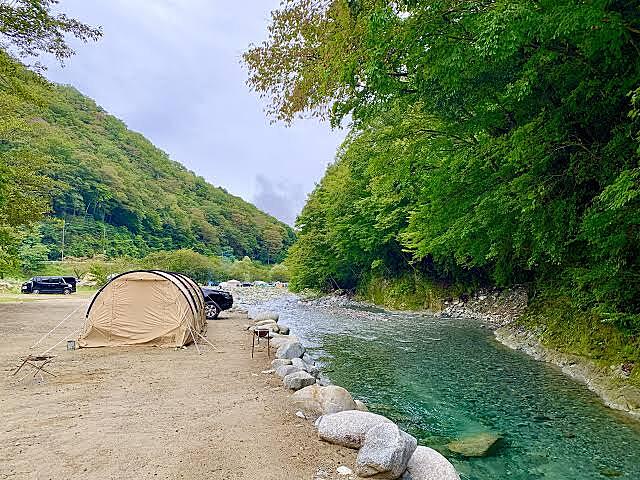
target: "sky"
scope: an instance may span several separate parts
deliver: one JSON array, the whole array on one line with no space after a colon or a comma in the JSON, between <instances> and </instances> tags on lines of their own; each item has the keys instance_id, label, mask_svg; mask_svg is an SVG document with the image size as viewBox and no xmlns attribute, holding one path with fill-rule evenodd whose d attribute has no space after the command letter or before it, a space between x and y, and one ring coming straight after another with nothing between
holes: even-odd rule
<instances>
[{"instance_id":1,"label":"sky","mask_svg":"<svg viewBox=\"0 0 640 480\"><path fill-rule=\"evenodd\" d=\"M52 59L42 59L48 67L46 75L50 80L71 85L93 99L107 111L125 122L130 129L141 133L176 160L211 183L245 199L291 225L304 204L307 195L319 181L345 135L344 130L332 131L328 124L312 119L297 120L291 127L272 123L264 112L264 103L246 86L247 70L241 63L241 55L251 43L259 43L266 37L270 11L278 6L279 0L66 0L62 0L59 6L65 13L86 23L103 26L104 35L98 42L86 44L72 42L77 53L62 67Z\"/></svg>"}]
</instances>

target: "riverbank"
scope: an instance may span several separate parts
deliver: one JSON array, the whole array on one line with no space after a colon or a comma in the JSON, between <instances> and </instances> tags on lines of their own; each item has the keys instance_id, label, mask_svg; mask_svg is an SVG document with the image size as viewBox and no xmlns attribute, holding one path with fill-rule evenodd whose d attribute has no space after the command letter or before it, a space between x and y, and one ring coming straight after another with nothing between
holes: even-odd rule
<instances>
[{"instance_id":1,"label":"riverbank","mask_svg":"<svg viewBox=\"0 0 640 480\"><path fill-rule=\"evenodd\" d=\"M419 444L435 449L450 461L463 479L492 480L496 478L565 480L569 479L596 480L607 474L615 474L627 478L640 478L640 423L622 413L605 407L598 397L557 368L502 345L494 339L494 329L470 318L437 318L430 312L392 311L352 300L345 295L304 301L292 295L270 300L250 310L257 312L268 310L279 313L279 324L287 325L334 384L344 387L354 398L364 401L371 411L389 418L403 430L416 438ZM455 442L475 434L503 436L498 448L485 457L465 459L450 448Z\"/></svg>"},{"instance_id":2,"label":"riverbank","mask_svg":"<svg viewBox=\"0 0 640 480\"><path fill-rule=\"evenodd\" d=\"M22 355L30 353L29 347L76 307L80 309L56 334L57 339L82 325L84 297L48 298L44 297L36 302L0 304L0 337L6 340L0 344L0 410L4 413L0 434L0 479L63 478L150 478L274 480L303 478L344 479L335 472L339 466L354 463L355 451L320 441L312 424L299 419L288 407L289 394L273 376L261 373L271 366L263 342L251 359L251 337L243 330L247 315L225 312L220 320L209 322L207 335L216 348L203 344L201 356L193 345L181 350L140 347L84 349L68 352L64 343L52 350L57 356L48 368L56 377L11 376ZM46 341L47 348L56 342Z\"/></svg>"},{"instance_id":3,"label":"riverbank","mask_svg":"<svg viewBox=\"0 0 640 480\"><path fill-rule=\"evenodd\" d=\"M532 314L526 289L522 287L507 289L483 289L470 294L425 285L420 293L421 299L411 298L406 304L413 305L424 305L428 312L440 318L453 318L472 319L493 330L497 341L510 348L524 352L537 360L553 364L575 381L582 383L599 396L608 407L625 412L634 418L640 420L640 388L637 383L638 373L632 371L636 362L627 362L619 350L635 348L624 343L621 333L594 319L591 325L579 325L584 321L579 312L570 310L562 301L539 306L538 311ZM382 303L383 307L406 305L399 301L391 283L378 280L365 290L366 299L388 299L390 304ZM388 287L392 294L378 294L384 288ZM549 345L543 338L543 331L546 337L553 339ZM529 321L520 321L527 316ZM553 308L563 312L552 312ZM587 353L598 359L590 358Z\"/></svg>"},{"instance_id":4,"label":"riverbank","mask_svg":"<svg viewBox=\"0 0 640 480\"><path fill-rule=\"evenodd\" d=\"M625 412L634 418L640 421L640 389L628 383L626 375L620 365L603 366L587 358L559 351L544 345L536 334L516 324L511 324L499 328L494 332L496 340L510 348L524 352L537 360L546 362L556 366L572 379L585 385L600 397L605 405L611 408Z\"/></svg>"}]
</instances>

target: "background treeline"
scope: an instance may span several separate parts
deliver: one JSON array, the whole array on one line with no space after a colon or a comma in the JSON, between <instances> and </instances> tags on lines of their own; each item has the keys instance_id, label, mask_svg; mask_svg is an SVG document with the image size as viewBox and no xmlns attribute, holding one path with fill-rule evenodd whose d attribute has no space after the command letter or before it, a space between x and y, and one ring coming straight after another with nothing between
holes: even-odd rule
<instances>
[{"instance_id":1,"label":"background treeline","mask_svg":"<svg viewBox=\"0 0 640 480\"><path fill-rule=\"evenodd\" d=\"M271 114L286 122L303 113L327 117L335 124L350 122L350 134L298 219L299 237L289 256L293 287L365 289L378 277L431 281L445 285L530 285L534 299L546 295L564 296L577 309L630 333L640 333L640 173L639 164L640 11L637 1L587 1L547 0L472 1L292 0L274 12L268 40L245 53L252 87L271 98Z\"/></svg>"},{"instance_id":2,"label":"background treeline","mask_svg":"<svg viewBox=\"0 0 640 480\"><path fill-rule=\"evenodd\" d=\"M205 286L209 282L216 283L232 279L249 282L259 280L269 282L288 282L289 276L286 268L283 264L267 265L247 258L232 260L226 257L213 257L204 255L189 249L180 250L154 252L143 258L120 257L112 259L106 259L101 256L97 256L90 260L69 258L63 262L46 262L38 263L35 272L39 275L70 275L89 282L94 282L97 287L104 285L111 276L132 270L143 269L158 269L184 273ZM7 286L13 282L6 282Z\"/></svg>"},{"instance_id":3,"label":"background treeline","mask_svg":"<svg viewBox=\"0 0 640 480\"><path fill-rule=\"evenodd\" d=\"M102 255L109 259L124 256L142 258L155 251L190 249L206 255L223 255L230 259L247 257L267 263L279 262L294 239L292 229L248 203L208 183L169 158L141 135L128 130L124 124L71 87L52 85L40 75L27 69L0 50L0 276L20 270L22 260L20 253L53 260L61 259L63 218L65 222L65 254L78 257ZM218 159L222 169L226 159Z\"/></svg>"}]
</instances>

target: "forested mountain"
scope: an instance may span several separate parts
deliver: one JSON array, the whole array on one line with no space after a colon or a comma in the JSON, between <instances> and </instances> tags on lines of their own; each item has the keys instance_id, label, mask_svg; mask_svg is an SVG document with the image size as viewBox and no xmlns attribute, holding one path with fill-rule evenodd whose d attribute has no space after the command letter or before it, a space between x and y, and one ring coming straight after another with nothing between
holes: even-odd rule
<instances>
[{"instance_id":1,"label":"forested mountain","mask_svg":"<svg viewBox=\"0 0 640 480\"><path fill-rule=\"evenodd\" d=\"M280 261L295 236L289 227L239 198L211 185L170 158L141 135L127 129L125 124L105 111L72 87L53 85L0 51L0 221L2 244L0 255L7 262L15 254L19 241L30 246L44 244L51 259L59 259L63 224L65 218L65 255L86 256L103 253L110 257L126 255L141 257L152 251L190 248L201 253L241 257L246 256L266 262ZM45 213L49 217L37 228L17 234L16 228L23 223L22 212L27 212L34 221ZM231 159L219 159L213 151L211 159L222 164Z\"/></svg>"},{"instance_id":2,"label":"forested mountain","mask_svg":"<svg viewBox=\"0 0 640 480\"><path fill-rule=\"evenodd\" d=\"M252 88L271 99L271 115L287 122L304 113L328 118L335 124L349 122L352 131L297 221L301 231L289 257L294 287L361 288L374 277L426 278L449 284L508 286L525 282L536 295L542 290L563 296L583 312L597 312L597 322L611 323L626 332L640 333L640 192L638 95L640 91L640 12L637 1L405 1L292 0L274 12L267 40L246 52Z\"/></svg>"}]
</instances>

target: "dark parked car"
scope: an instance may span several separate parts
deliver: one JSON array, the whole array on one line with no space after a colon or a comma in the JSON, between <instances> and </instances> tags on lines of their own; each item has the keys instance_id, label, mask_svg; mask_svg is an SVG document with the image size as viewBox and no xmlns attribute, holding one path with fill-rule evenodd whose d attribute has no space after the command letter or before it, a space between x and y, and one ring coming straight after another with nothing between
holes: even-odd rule
<instances>
[{"instance_id":1,"label":"dark parked car","mask_svg":"<svg viewBox=\"0 0 640 480\"><path fill-rule=\"evenodd\" d=\"M230 309L233 304L233 297L230 293L220 289L204 287L201 287L205 301L205 311L207 319L216 319L221 311Z\"/></svg>"},{"instance_id":2,"label":"dark parked car","mask_svg":"<svg viewBox=\"0 0 640 480\"><path fill-rule=\"evenodd\" d=\"M21 289L22 293L31 293L35 294L44 293L57 293L68 294L76 292L76 287L77 279L74 277L50 276L36 276L23 283Z\"/></svg>"}]
</instances>

